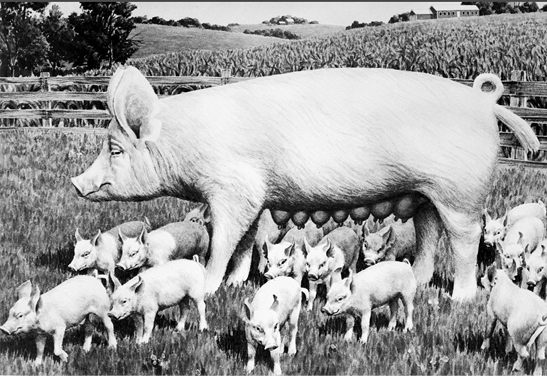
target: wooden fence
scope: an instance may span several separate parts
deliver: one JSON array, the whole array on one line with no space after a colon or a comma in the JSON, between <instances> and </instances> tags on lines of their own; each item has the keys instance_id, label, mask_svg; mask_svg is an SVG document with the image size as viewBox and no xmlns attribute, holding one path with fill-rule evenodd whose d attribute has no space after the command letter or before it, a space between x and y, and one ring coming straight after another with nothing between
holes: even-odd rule
<instances>
[{"instance_id":1,"label":"wooden fence","mask_svg":"<svg viewBox=\"0 0 547 376\"><path fill-rule=\"evenodd\" d=\"M50 77L48 73L42 73L40 77L10 78L0 76L0 87L7 84L14 85L40 86L40 91L0 91L0 103L11 102L40 103L39 108L19 109L12 109L0 108L0 119L41 119L42 127L31 127L37 130L49 129L76 132L74 128L52 128L52 119L111 119L111 114L105 109L74 109L58 108L59 103L68 102L97 102L106 103L106 90L110 77L106 76L88 77ZM529 98L546 98L547 103L547 82L527 82L525 72L514 70L511 74L511 80L503 81L505 88L504 95L509 96L510 102L508 108L531 124L541 143L540 159L545 160L540 162L531 160L523 153L515 136L504 127L500 126L500 137L502 149L501 161L507 163L515 163L535 166L535 165L547 167L547 118L547 109L527 107ZM166 86L178 86L211 87L253 79L252 77L230 77L230 70L223 70L221 77L194 76L190 77L164 76L152 76L146 77L152 85L157 87ZM95 92L85 91L59 91L55 89L73 86L93 87ZM466 80L455 79L455 81L472 87L473 80ZM0 130L19 129L21 127L0 127Z\"/></svg>"}]
</instances>

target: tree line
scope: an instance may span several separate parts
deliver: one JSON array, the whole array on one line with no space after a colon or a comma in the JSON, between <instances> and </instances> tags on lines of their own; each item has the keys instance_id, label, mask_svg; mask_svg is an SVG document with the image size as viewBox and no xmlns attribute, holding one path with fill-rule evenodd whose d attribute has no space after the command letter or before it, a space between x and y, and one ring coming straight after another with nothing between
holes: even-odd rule
<instances>
[{"instance_id":1,"label":"tree line","mask_svg":"<svg viewBox=\"0 0 547 376\"><path fill-rule=\"evenodd\" d=\"M72 13L68 17L64 17L58 6L54 5L46 15L47 2L0 2L0 76L38 75L40 71L50 71L52 75L96 69L104 65L110 67L116 62L125 62L138 48L140 41L130 34L135 27L135 22L131 15L136 5L125 2L80 2L81 14Z\"/></svg>"}]
</instances>

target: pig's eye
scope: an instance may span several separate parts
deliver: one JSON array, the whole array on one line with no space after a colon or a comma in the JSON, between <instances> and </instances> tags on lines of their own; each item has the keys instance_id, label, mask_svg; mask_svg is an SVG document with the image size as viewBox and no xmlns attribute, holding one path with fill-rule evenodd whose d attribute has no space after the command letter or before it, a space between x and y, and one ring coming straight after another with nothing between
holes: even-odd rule
<instances>
[{"instance_id":1,"label":"pig's eye","mask_svg":"<svg viewBox=\"0 0 547 376\"><path fill-rule=\"evenodd\" d=\"M127 299L123 299L122 302L122 304L126 304L127 303Z\"/></svg>"},{"instance_id":2,"label":"pig's eye","mask_svg":"<svg viewBox=\"0 0 547 376\"><path fill-rule=\"evenodd\" d=\"M90 253L88 252L87 252L82 255L85 259L86 258L88 257Z\"/></svg>"},{"instance_id":3,"label":"pig's eye","mask_svg":"<svg viewBox=\"0 0 547 376\"><path fill-rule=\"evenodd\" d=\"M339 302L344 300L345 298L345 296L341 296L337 298L338 303Z\"/></svg>"},{"instance_id":4,"label":"pig's eye","mask_svg":"<svg viewBox=\"0 0 547 376\"><path fill-rule=\"evenodd\" d=\"M542 272L544 268L542 267L541 266L538 270L538 272Z\"/></svg>"},{"instance_id":5,"label":"pig's eye","mask_svg":"<svg viewBox=\"0 0 547 376\"><path fill-rule=\"evenodd\" d=\"M24 317L25 315L25 314L21 312L22 313L17 314L17 318L20 319Z\"/></svg>"},{"instance_id":6,"label":"pig's eye","mask_svg":"<svg viewBox=\"0 0 547 376\"><path fill-rule=\"evenodd\" d=\"M320 268L323 268L325 266L326 262L322 262L324 263L321 263Z\"/></svg>"},{"instance_id":7,"label":"pig's eye","mask_svg":"<svg viewBox=\"0 0 547 376\"><path fill-rule=\"evenodd\" d=\"M276 332L278 330L279 324L280 323L276 323L274 329Z\"/></svg>"},{"instance_id":8,"label":"pig's eye","mask_svg":"<svg viewBox=\"0 0 547 376\"><path fill-rule=\"evenodd\" d=\"M306 266L309 270L310 266L310 265L307 261L306 263Z\"/></svg>"},{"instance_id":9,"label":"pig's eye","mask_svg":"<svg viewBox=\"0 0 547 376\"><path fill-rule=\"evenodd\" d=\"M139 251L134 251L129 254L130 257L134 257L138 252Z\"/></svg>"},{"instance_id":10,"label":"pig's eye","mask_svg":"<svg viewBox=\"0 0 547 376\"><path fill-rule=\"evenodd\" d=\"M287 259L285 259L281 260L278 264L280 266L281 266L286 263Z\"/></svg>"},{"instance_id":11,"label":"pig's eye","mask_svg":"<svg viewBox=\"0 0 547 376\"><path fill-rule=\"evenodd\" d=\"M111 156L118 156L122 154L122 150L118 149L112 149L111 152Z\"/></svg>"},{"instance_id":12,"label":"pig's eye","mask_svg":"<svg viewBox=\"0 0 547 376\"><path fill-rule=\"evenodd\" d=\"M259 332L260 333L264 333L264 330L259 326L255 326L255 330Z\"/></svg>"}]
</instances>

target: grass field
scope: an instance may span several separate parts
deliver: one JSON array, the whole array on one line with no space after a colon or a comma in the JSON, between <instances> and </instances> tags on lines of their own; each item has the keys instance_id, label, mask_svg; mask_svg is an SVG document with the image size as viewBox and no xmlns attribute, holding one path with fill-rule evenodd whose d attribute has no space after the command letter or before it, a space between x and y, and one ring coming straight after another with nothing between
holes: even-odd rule
<instances>
[{"instance_id":1,"label":"grass field","mask_svg":"<svg viewBox=\"0 0 547 376\"><path fill-rule=\"evenodd\" d=\"M0 277L0 324L6 320L9 308L15 301L14 289L28 278L39 284L42 291L47 291L69 277L67 266L72 256L75 227L88 237L99 228L106 229L125 221L148 217L154 227L181 219L193 204L172 198L164 198L146 202L120 202L94 203L78 198L70 185L69 178L78 174L94 160L99 150L101 137L92 132L81 134L24 130L0 133L0 187L0 262L2 266ZM513 351L506 355L503 350L503 336L496 335L493 349L483 353L480 347L487 325L486 295L482 289L471 303L455 304L445 296L449 291L450 267L445 265L438 273L434 284L419 290L415 300L414 332L404 333L399 329L388 333L386 310L379 310L373 316L369 343L366 347L356 343L345 343L342 338L345 324L341 319L326 320L320 312L321 303L311 313L301 312L297 341L298 353L292 359L285 355L282 359L283 373L291 374L508 374L517 354ZM210 331L198 333L196 309L192 310L189 330L184 335L174 332L173 310L167 310L157 318L157 326L150 343L139 347L134 344L130 320L116 324L119 346L116 350L106 349L106 339L98 330L91 352L82 353L83 329L76 328L67 332L63 346L69 354L69 363L61 364L52 354L52 341L48 339L44 364L38 370L31 365L36 351L32 336L0 336L0 374L153 374L147 363L151 354L166 353L169 363L166 374L245 374L246 346L241 316L244 297L251 296L258 287L256 272L252 279L239 288L222 286L216 294L206 300ZM492 215L502 215L506 207L545 198L546 173L540 170L498 167L486 205ZM267 374L271 364L263 352L258 358L255 374Z\"/></svg>"}]
</instances>

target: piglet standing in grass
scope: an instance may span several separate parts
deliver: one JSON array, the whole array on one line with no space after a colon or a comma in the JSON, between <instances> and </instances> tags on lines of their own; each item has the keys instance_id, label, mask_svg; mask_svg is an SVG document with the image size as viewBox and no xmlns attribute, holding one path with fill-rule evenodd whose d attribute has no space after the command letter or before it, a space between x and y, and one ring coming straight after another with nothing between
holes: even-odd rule
<instances>
[{"instance_id":1,"label":"piglet standing in grass","mask_svg":"<svg viewBox=\"0 0 547 376\"><path fill-rule=\"evenodd\" d=\"M547 305L544 301L532 292L516 286L506 273L492 265L487 270L486 274L481 281L486 290L490 292L487 307L488 314L492 321L481 349L489 348L491 338L495 329L497 321L504 325L517 352L518 357L513 366L513 370L520 370L522 366L522 361L532 353L535 363L534 375L541 375L544 361L547 342ZM535 344L535 353L531 350Z\"/></svg>"},{"instance_id":2,"label":"piglet standing in grass","mask_svg":"<svg viewBox=\"0 0 547 376\"><path fill-rule=\"evenodd\" d=\"M105 326L108 336L108 345L114 349L117 345L113 325L109 316L110 300L104 287L97 278L90 276L76 276L67 280L44 294L40 293L38 286L33 287L31 282L27 281L17 288L18 300L10 310L8 319L0 328L0 330L10 335L31 332L36 333L36 341L37 353L35 361L36 365L41 365L47 336L52 334L54 346L54 354L64 362L68 361L68 355L63 349L62 344L66 329L76 326L84 321L85 338L83 348L86 352L90 350L94 328L90 318L92 314L98 316Z\"/></svg>"},{"instance_id":3,"label":"piglet standing in grass","mask_svg":"<svg viewBox=\"0 0 547 376\"><path fill-rule=\"evenodd\" d=\"M202 264L205 264L205 259L208 252L209 244L209 236L205 227L198 223L186 221L168 224L150 232L143 228L138 236L134 237L129 237L120 231L119 235L122 241L122 254L119 261L116 266L124 270L130 270L140 268L143 270L149 267L162 264L168 261L182 258L191 259L194 255L198 255Z\"/></svg>"},{"instance_id":4,"label":"piglet standing in grass","mask_svg":"<svg viewBox=\"0 0 547 376\"><path fill-rule=\"evenodd\" d=\"M341 314L347 314L346 326L347 331L344 337L345 341L351 341L353 337L353 329L356 316L361 318L362 335L360 339L360 343L366 343L368 338L371 314L373 309L388 305L391 312L388 330L394 329L397 322L398 302L400 298L404 306L406 317L404 331L410 330L414 327L412 318L414 307L413 302L417 287L417 282L409 262L405 258L404 262L392 261L387 261L376 264L354 275L351 271L347 278L341 280L341 268L337 269L333 276L333 283L327 295L327 302L321 310L325 315L334 316Z\"/></svg>"},{"instance_id":5,"label":"piglet standing in grass","mask_svg":"<svg viewBox=\"0 0 547 376\"><path fill-rule=\"evenodd\" d=\"M545 283L547 279L547 241L544 240L531 254L527 263L528 277L527 283L528 289L532 289L537 295L541 295L542 291L545 286Z\"/></svg>"},{"instance_id":6,"label":"piglet standing in grass","mask_svg":"<svg viewBox=\"0 0 547 376\"><path fill-rule=\"evenodd\" d=\"M315 247L310 244L304 239L305 246L304 251L306 259L306 267L309 284L309 289L310 297L308 301L307 310L311 311L316 297L318 285L325 284L328 290L331 285L331 278L333 271L340 267L343 273L347 270L352 270L355 274L359 253L359 239L356 233L348 227L343 226L335 229L323 238Z\"/></svg>"},{"instance_id":7,"label":"piglet standing in grass","mask_svg":"<svg viewBox=\"0 0 547 376\"><path fill-rule=\"evenodd\" d=\"M199 330L208 329L205 313L205 269L194 257L194 261L183 259L170 261L145 270L121 286L111 272L109 275L109 285L113 292L111 296L112 308L108 315L117 320L121 320L131 315L136 318L136 343L148 343L154 327L154 321L158 311L177 305L180 309L180 318L176 328L179 331L184 331L190 303L190 299L196 304L199 315Z\"/></svg>"},{"instance_id":8,"label":"piglet standing in grass","mask_svg":"<svg viewBox=\"0 0 547 376\"><path fill-rule=\"evenodd\" d=\"M285 341L281 342L281 329L288 323L289 344L288 355L296 355L296 339L298 328L298 321L301 308L301 296L303 292L307 295L307 290L301 288L299 283L295 279L284 276L280 276L265 283L256 293L251 303L246 297L244 304L245 315L244 319L247 344L248 361L246 368L247 373L252 372L255 366L255 358L257 347L262 346L269 351L274 362L274 375L281 375L280 357L284 350Z\"/></svg>"},{"instance_id":9,"label":"piglet standing in grass","mask_svg":"<svg viewBox=\"0 0 547 376\"><path fill-rule=\"evenodd\" d=\"M122 232L128 236L137 236L141 233L143 228L150 230L150 224L147 219L145 222L139 221L130 221L114 227L103 233L99 230L97 234L90 239L83 239L77 228L75 234L76 242L74 250L74 256L71 262L67 267L74 272L79 272L85 270L89 272L96 270L102 273L107 274L114 271L115 265L119 261L122 249L122 243L118 232Z\"/></svg>"},{"instance_id":10,"label":"piglet standing in grass","mask_svg":"<svg viewBox=\"0 0 547 376\"><path fill-rule=\"evenodd\" d=\"M401 260L406 257L413 256L416 243L416 238L414 224L411 218L405 223L399 222L395 222L375 232L370 231L366 223L363 227L364 240L362 247L365 265L369 266L382 261L390 261Z\"/></svg>"}]
</instances>

